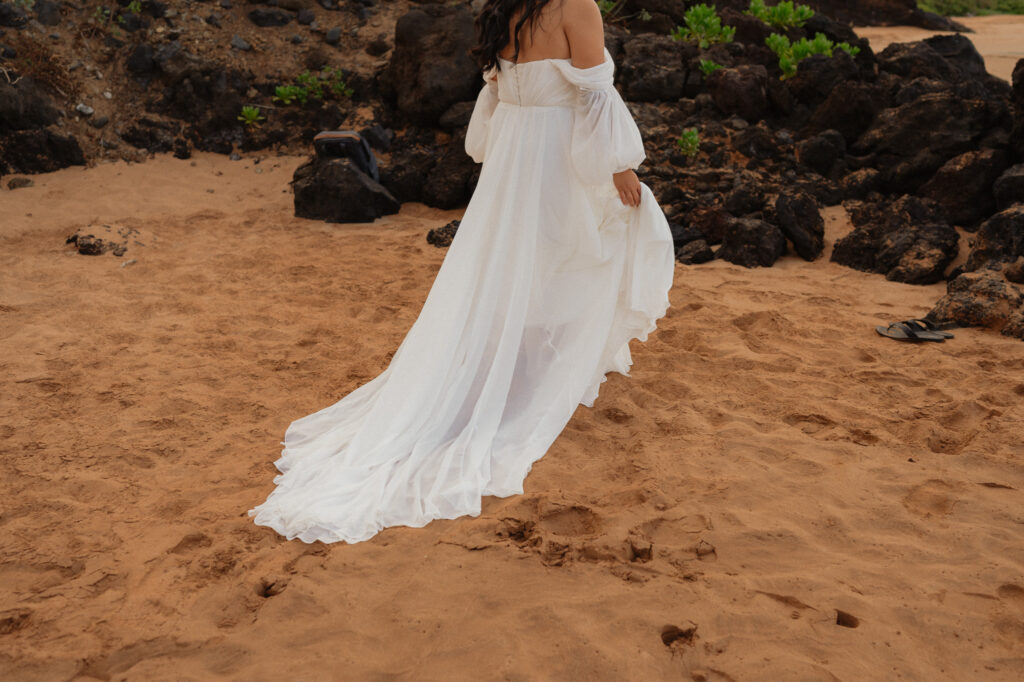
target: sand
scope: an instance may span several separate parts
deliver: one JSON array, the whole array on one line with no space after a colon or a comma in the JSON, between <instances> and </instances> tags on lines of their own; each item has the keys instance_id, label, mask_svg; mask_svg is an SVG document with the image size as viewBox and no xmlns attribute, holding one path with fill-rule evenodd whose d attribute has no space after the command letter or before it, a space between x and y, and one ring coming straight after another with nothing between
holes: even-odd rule
<instances>
[{"instance_id":1,"label":"sand","mask_svg":"<svg viewBox=\"0 0 1024 682\"><path fill-rule=\"evenodd\" d=\"M670 311L646 344L635 343L632 378L611 374L593 409L582 407L527 479L523 496L485 499L481 517L434 522L422 529L392 528L359 545L289 543L245 515L270 492L280 440L289 422L329 404L380 372L416 316L445 253L425 243L425 231L460 215L412 204L373 225L332 225L293 218L288 181L301 158L268 156L236 162L201 154L190 162L162 156L140 165L112 164L35 176L35 187L0 193L0 560L0 680L1018 680L1024 677L1024 345L986 330L964 329L946 344L908 345L876 336L874 325L926 313L944 288L894 283L830 263L787 256L772 268L750 270L723 262L677 267ZM125 255L82 256L63 240L87 225L96 236L130 234ZM850 227L842 208L826 210L829 244Z\"/></svg>"},{"instance_id":2,"label":"sand","mask_svg":"<svg viewBox=\"0 0 1024 682\"><path fill-rule=\"evenodd\" d=\"M973 43L985 61L988 72L1010 82L1013 69L1019 59L1024 58L1024 16L994 15L991 16L955 17L956 21L975 31L971 33L964 33ZM881 52L889 43L921 40L930 36L949 32L937 32L914 27L896 26L879 26L875 27L855 27L856 34L868 39L874 52Z\"/></svg>"}]
</instances>

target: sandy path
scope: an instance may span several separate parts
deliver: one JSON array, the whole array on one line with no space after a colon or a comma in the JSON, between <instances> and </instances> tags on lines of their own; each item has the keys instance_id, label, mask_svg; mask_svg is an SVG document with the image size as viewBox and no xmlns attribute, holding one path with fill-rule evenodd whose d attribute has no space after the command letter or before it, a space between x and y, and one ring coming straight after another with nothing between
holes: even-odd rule
<instances>
[{"instance_id":1,"label":"sandy path","mask_svg":"<svg viewBox=\"0 0 1024 682\"><path fill-rule=\"evenodd\" d=\"M993 15L974 17L957 17L956 20L976 32L963 34L970 39L984 59L989 72L1010 82L1013 69L1019 59L1024 58L1024 16ZM881 52L889 43L919 40L941 33L913 27L895 26L881 26L877 27L855 27L856 34L868 39L874 52Z\"/></svg>"},{"instance_id":2,"label":"sandy path","mask_svg":"<svg viewBox=\"0 0 1024 682\"><path fill-rule=\"evenodd\" d=\"M0 505L0 678L16 680L317 680L1020 679L1024 672L1024 472L1024 349L1020 342L979 330L963 330L944 345L909 346L875 336L873 325L926 312L943 288L907 286L830 264L787 258L771 269L748 270L722 262L678 269L669 314L647 344L636 345L633 378L611 375L593 410L581 407L559 440L531 472L524 497L485 500L483 516L387 530L365 544L306 546L252 525L245 512L269 493L279 439L290 421L328 404L380 372L417 314L444 252L425 244L424 232L458 214L412 205L373 226L334 226L293 218L287 184L298 159L268 157L258 165L202 155L193 164L169 158L38 176L35 187L0 194L0 470L6 492ZM140 230L124 257L77 255L62 241L78 225L103 224ZM666 645L663 630L695 626L696 636ZM847 228L841 209L829 209L830 240Z\"/></svg>"}]
</instances>

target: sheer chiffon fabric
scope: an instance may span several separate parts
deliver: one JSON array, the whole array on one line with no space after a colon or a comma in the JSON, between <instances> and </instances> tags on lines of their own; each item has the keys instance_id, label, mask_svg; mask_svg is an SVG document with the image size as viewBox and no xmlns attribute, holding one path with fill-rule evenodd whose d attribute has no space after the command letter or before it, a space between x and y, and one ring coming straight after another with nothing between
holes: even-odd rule
<instances>
[{"instance_id":1,"label":"sheer chiffon fabric","mask_svg":"<svg viewBox=\"0 0 1024 682\"><path fill-rule=\"evenodd\" d=\"M640 133L612 83L613 64L607 51L603 65L580 70L564 59L502 65L494 82L487 73L467 132L466 151L483 165L475 192L418 317L384 371L331 406L293 422L286 431L274 489L264 503L249 511L255 522L306 542L364 541L390 525L423 526L433 519L480 515L482 496L522 494L525 476L561 432L579 404L592 406L607 372L629 373L631 338L645 339L668 309L675 254L668 225L650 189L643 185L640 207L623 206L611 179L613 172L636 167L645 159Z\"/></svg>"}]
</instances>

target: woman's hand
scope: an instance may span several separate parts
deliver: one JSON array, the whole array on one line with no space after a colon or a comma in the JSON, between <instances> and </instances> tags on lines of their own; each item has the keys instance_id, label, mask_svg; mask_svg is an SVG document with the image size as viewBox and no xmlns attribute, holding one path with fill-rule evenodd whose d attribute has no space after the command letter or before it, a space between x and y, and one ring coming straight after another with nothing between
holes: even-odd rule
<instances>
[{"instance_id":1,"label":"woman's hand","mask_svg":"<svg viewBox=\"0 0 1024 682\"><path fill-rule=\"evenodd\" d=\"M628 206L636 207L640 206L641 190L640 182L636 174L633 170L628 170L613 174L614 185L618 191L621 201Z\"/></svg>"}]
</instances>

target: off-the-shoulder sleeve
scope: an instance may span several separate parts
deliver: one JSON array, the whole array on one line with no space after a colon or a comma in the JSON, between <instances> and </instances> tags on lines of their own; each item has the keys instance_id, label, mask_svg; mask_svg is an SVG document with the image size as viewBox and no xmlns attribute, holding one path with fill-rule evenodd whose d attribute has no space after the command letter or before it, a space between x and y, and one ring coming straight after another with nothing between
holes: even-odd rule
<instances>
[{"instance_id":1,"label":"off-the-shoulder sleeve","mask_svg":"<svg viewBox=\"0 0 1024 682\"><path fill-rule=\"evenodd\" d=\"M498 103L498 89L497 82L491 78L497 72L493 68L483 74L484 84L479 93L476 102L467 130L465 142L466 152L478 163L483 163L486 150L491 119Z\"/></svg>"},{"instance_id":2,"label":"off-the-shoulder sleeve","mask_svg":"<svg viewBox=\"0 0 1024 682\"><path fill-rule=\"evenodd\" d=\"M571 143L573 165L583 181L589 184L610 183L612 174L629 169L637 169L645 158L642 137L631 114L614 86L614 64L610 54L605 49L605 62L589 69L574 68L569 62L555 62L565 76L579 90Z\"/></svg>"}]
</instances>

